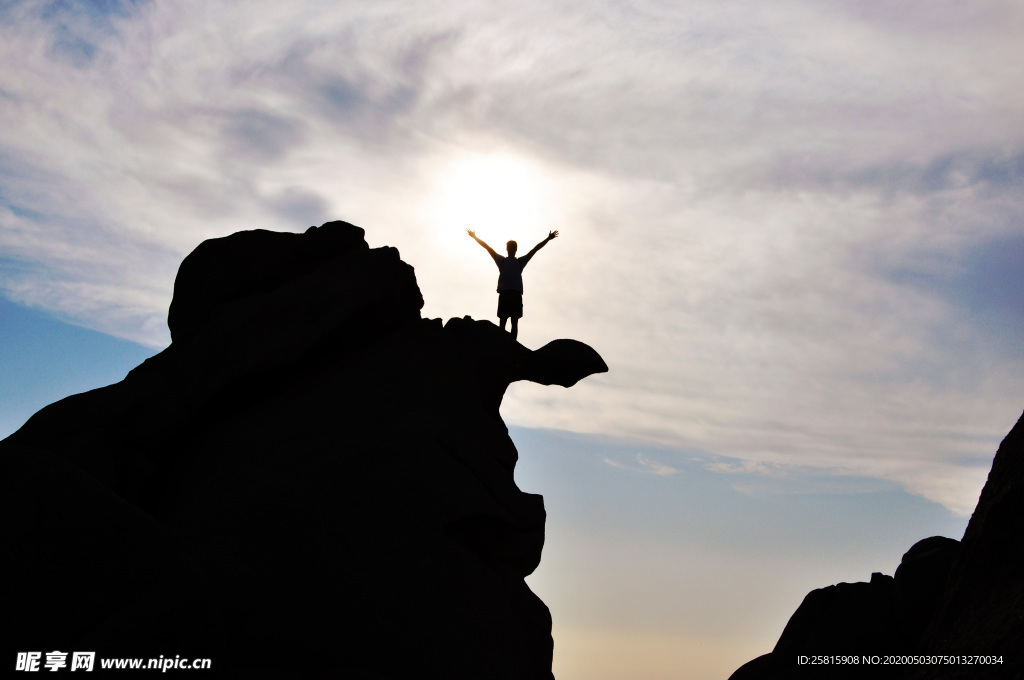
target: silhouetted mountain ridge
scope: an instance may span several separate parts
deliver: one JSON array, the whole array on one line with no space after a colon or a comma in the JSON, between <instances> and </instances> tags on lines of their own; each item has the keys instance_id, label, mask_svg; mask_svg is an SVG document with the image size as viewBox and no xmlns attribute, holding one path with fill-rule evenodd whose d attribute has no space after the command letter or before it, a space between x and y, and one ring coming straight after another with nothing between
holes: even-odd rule
<instances>
[{"instance_id":1,"label":"silhouetted mountain ridge","mask_svg":"<svg viewBox=\"0 0 1024 680\"><path fill-rule=\"evenodd\" d=\"M843 583L812 591L792 616L773 651L743 665L729 680L793 680L807 678L910 678L916 680L1018 679L1024 676L1024 543L1024 430L1024 414L1000 445L978 504L961 541L935 536L916 543L904 556L894 576L873 573L870 583ZM856 663L835 663L836 656L856 657ZM815 657L824 658L825 663L811 663ZM865 659L878 658L879 663L864 663Z\"/></svg>"},{"instance_id":2,"label":"silhouetted mountain ridge","mask_svg":"<svg viewBox=\"0 0 1024 680\"><path fill-rule=\"evenodd\" d=\"M102 656L209 656L221 675L376 678L552 678L549 611L522 581L538 565L544 540L544 500L517 488L512 474L518 455L497 410L507 386L516 379L568 386L607 367L594 349L573 340L557 340L533 352L490 323L466 318L446 322L419 318L423 302L412 269L393 248L369 249L358 226L335 221L297 235L254 230L204 242L181 263L169 316L172 345L135 369L120 383L65 399L41 410L0 446L0 477L8 507L8 542L18 554L3 613L13 632L5 645L16 651L95 650Z\"/></svg>"}]
</instances>

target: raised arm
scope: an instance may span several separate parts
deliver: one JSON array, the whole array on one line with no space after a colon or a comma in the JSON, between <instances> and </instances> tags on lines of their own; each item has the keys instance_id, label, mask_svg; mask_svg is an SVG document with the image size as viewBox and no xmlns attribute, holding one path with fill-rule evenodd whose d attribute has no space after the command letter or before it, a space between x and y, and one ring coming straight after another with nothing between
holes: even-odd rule
<instances>
[{"instance_id":1,"label":"raised arm","mask_svg":"<svg viewBox=\"0 0 1024 680\"><path fill-rule=\"evenodd\" d=\"M519 259L520 265L524 268L531 258L544 246L550 241L558 236L558 231L550 231L548 236L534 247L529 253Z\"/></svg>"},{"instance_id":2,"label":"raised arm","mask_svg":"<svg viewBox=\"0 0 1024 680\"><path fill-rule=\"evenodd\" d=\"M499 267L503 258L497 253L486 243L476 236L475 231L467 228L466 233L472 238L489 253Z\"/></svg>"}]
</instances>

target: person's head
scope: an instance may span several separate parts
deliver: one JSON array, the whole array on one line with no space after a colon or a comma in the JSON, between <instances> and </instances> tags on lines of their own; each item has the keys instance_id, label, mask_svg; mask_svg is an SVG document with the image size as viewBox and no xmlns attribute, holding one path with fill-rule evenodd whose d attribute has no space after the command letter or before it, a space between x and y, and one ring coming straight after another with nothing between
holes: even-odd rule
<instances>
[{"instance_id":1,"label":"person's head","mask_svg":"<svg viewBox=\"0 0 1024 680\"><path fill-rule=\"evenodd\" d=\"M517 249L517 244L515 240L511 240L506 243L507 252L509 257L514 257L516 253Z\"/></svg>"}]
</instances>

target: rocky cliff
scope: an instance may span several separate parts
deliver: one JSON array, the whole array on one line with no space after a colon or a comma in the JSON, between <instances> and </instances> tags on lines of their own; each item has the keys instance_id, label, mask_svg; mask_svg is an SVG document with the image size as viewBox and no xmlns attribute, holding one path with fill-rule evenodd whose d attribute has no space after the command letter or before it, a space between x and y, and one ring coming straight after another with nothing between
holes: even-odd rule
<instances>
[{"instance_id":1,"label":"rocky cliff","mask_svg":"<svg viewBox=\"0 0 1024 680\"><path fill-rule=\"evenodd\" d=\"M873 573L870 583L843 583L810 592L790 619L773 651L746 664L733 674L730 680L792 680L806 678L912 678L916 680L1019 679L1024 675L1024 551L1024 415L998 448L989 477L961 542L937 536L919 541L905 554L894 576ZM859 663L816 665L798 663L798 657L855 655ZM864 658L881 657L879 664L864 664ZM895 657L896 664L884 665L885 656Z\"/></svg>"},{"instance_id":2,"label":"rocky cliff","mask_svg":"<svg viewBox=\"0 0 1024 680\"><path fill-rule=\"evenodd\" d=\"M540 561L545 519L542 497L518 490L512 475L518 454L497 411L507 386L518 379L567 386L607 368L596 351L574 340L557 340L533 352L487 321L420 319L422 300L413 271L392 248L369 249L358 226L334 221L299 235L254 230L204 242L183 261L168 319L173 343L114 385L67 398L42 410L0 445L0 495L5 500L4 543L11 550L1 616L10 633L3 645L13 651L97 651L99 656L208 656L220 674L242 677L451 678L551 678L552 645L548 610L523 582Z\"/></svg>"}]
</instances>

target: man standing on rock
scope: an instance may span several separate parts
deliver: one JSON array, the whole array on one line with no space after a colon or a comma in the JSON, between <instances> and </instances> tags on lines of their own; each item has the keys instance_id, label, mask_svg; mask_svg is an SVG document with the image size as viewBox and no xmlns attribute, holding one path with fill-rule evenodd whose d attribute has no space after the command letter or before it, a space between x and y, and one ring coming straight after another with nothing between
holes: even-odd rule
<instances>
[{"instance_id":1,"label":"man standing on rock","mask_svg":"<svg viewBox=\"0 0 1024 680\"><path fill-rule=\"evenodd\" d=\"M477 237L474 230L467 228L467 234L471 237L491 255L500 271L497 288L499 299L497 314L501 322L501 329L505 330L506 321L511 318L511 334L514 341L518 336L518 320L523 316L523 292L522 271L530 260L544 245L558 236L558 231L550 231L548 236L534 247L528 254L521 258L516 258L517 242L509 240L506 245L508 257L499 256L488 244Z\"/></svg>"}]
</instances>

